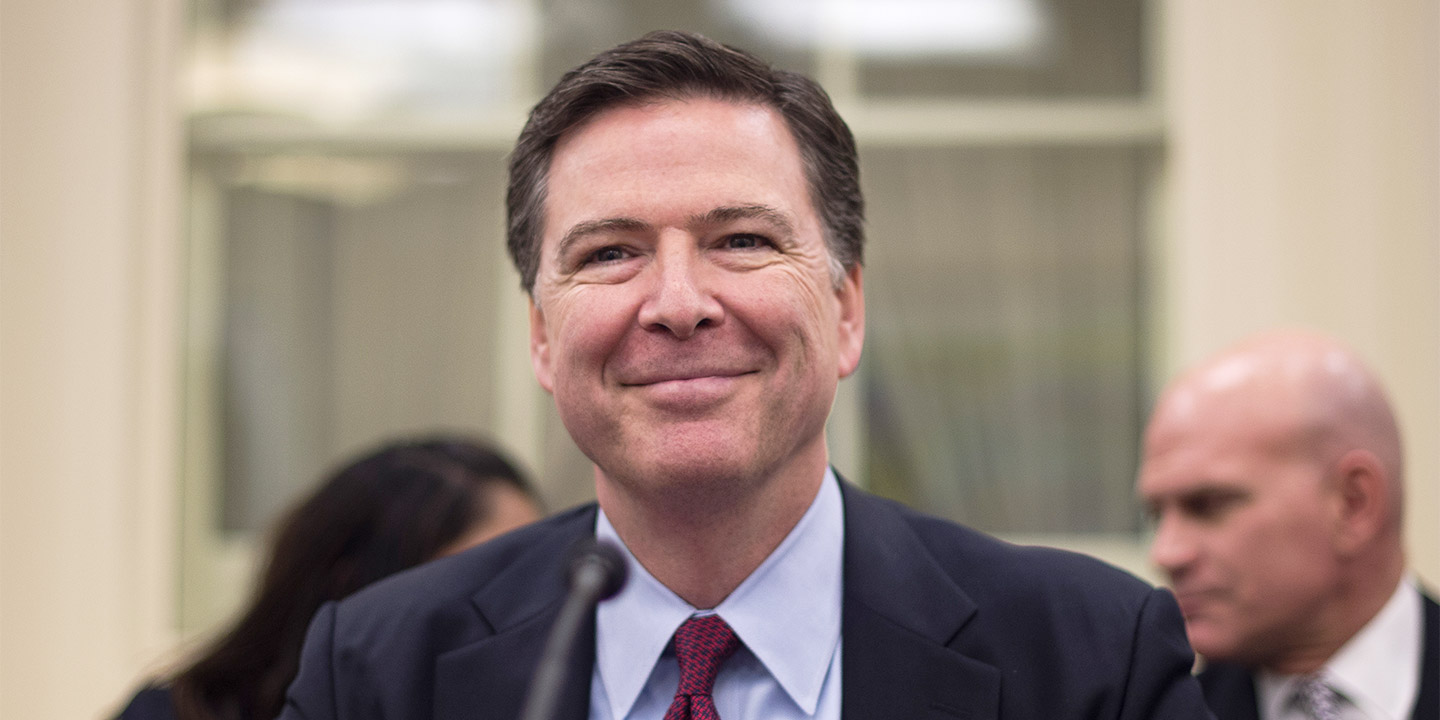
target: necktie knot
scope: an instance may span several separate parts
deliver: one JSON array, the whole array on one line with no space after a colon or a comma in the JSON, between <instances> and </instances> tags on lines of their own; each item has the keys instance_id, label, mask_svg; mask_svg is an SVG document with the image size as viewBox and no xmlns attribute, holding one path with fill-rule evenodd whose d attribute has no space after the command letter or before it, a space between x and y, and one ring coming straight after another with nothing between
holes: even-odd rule
<instances>
[{"instance_id":1,"label":"necktie knot","mask_svg":"<svg viewBox=\"0 0 1440 720\"><path fill-rule=\"evenodd\" d=\"M705 720L718 719L711 696L715 679L723 662L737 651L741 643L732 629L717 615L689 618L674 634L674 647L680 670L679 686L666 720Z\"/></svg>"}]
</instances>

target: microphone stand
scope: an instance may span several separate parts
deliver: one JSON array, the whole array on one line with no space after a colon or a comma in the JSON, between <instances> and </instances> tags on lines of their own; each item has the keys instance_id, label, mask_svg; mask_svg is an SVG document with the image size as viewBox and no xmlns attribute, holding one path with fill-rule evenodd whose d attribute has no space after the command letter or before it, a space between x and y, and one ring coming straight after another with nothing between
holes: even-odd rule
<instances>
[{"instance_id":1,"label":"microphone stand","mask_svg":"<svg viewBox=\"0 0 1440 720\"><path fill-rule=\"evenodd\" d=\"M612 545L590 537L576 545L572 552L569 576L569 592L552 628L528 693L521 720L553 720L571 655L581 626L599 602L618 593L626 581L626 568L622 554Z\"/></svg>"}]
</instances>

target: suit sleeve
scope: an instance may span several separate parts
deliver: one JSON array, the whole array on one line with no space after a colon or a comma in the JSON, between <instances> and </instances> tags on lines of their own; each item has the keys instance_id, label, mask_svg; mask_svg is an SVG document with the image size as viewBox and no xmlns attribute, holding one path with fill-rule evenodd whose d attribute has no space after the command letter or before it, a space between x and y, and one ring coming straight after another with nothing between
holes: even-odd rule
<instances>
[{"instance_id":1,"label":"suit sleeve","mask_svg":"<svg viewBox=\"0 0 1440 720\"><path fill-rule=\"evenodd\" d=\"M1155 588L1142 606L1136 626L1127 684L1120 717L1125 720L1176 719L1214 720L1214 716L1207 708L1200 685L1191 673L1195 657L1188 643L1178 606L1168 590Z\"/></svg>"},{"instance_id":2,"label":"suit sleeve","mask_svg":"<svg viewBox=\"0 0 1440 720\"><path fill-rule=\"evenodd\" d=\"M335 603L328 603L319 609L311 621L301 653L301 659L297 675L287 691L286 701L278 720L333 720L337 718L334 670L332 662L335 618Z\"/></svg>"}]
</instances>

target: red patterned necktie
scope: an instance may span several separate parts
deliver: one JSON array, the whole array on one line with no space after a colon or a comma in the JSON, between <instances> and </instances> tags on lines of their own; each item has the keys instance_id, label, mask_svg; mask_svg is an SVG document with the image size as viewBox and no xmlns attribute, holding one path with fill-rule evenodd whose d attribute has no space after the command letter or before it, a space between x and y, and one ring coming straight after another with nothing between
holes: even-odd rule
<instances>
[{"instance_id":1,"label":"red patterned necktie","mask_svg":"<svg viewBox=\"0 0 1440 720\"><path fill-rule=\"evenodd\" d=\"M731 628L717 615L689 618L674 634L675 650L680 669L680 679L676 694L663 720L720 720L711 695L713 685L721 664L739 648L741 643Z\"/></svg>"}]
</instances>

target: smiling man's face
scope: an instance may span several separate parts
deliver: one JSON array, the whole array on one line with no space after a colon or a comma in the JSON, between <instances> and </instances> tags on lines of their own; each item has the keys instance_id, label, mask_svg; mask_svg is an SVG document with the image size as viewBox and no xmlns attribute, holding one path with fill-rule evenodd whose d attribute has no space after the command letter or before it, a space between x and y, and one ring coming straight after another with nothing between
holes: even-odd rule
<instances>
[{"instance_id":1,"label":"smiling man's face","mask_svg":"<svg viewBox=\"0 0 1440 720\"><path fill-rule=\"evenodd\" d=\"M545 225L531 317L531 355L540 384L552 393L569 434L599 469L599 483L613 483L631 494L679 491L701 486L740 488L789 471L822 473L825 463L824 426L839 380L856 369L863 339L863 304L858 266L836 282L795 142L777 112L761 106L700 98L610 108L564 137L557 146L548 174Z\"/></svg>"}]
</instances>

